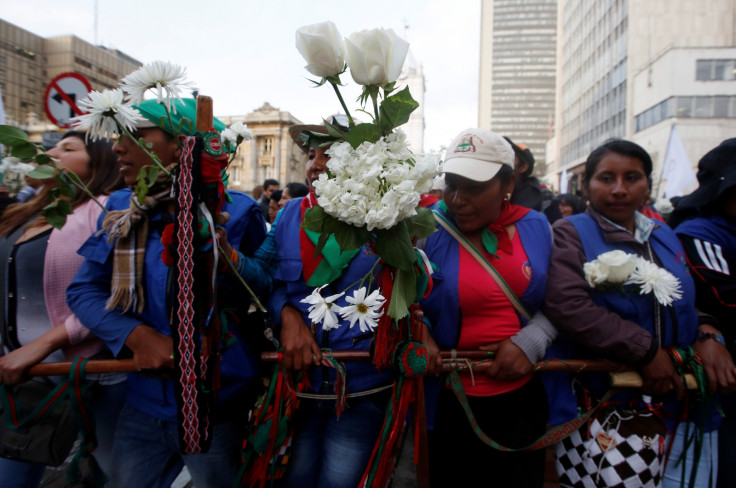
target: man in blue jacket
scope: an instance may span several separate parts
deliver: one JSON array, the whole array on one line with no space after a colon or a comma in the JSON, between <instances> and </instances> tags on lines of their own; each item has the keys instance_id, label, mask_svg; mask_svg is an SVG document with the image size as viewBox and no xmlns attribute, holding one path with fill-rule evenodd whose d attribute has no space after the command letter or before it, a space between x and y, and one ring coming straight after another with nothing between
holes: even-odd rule
<instances>
[{"instance_id":1,"label":"man in blue jacket","mask_svg":"<svg viewBox=\"0 0 736 488\"><path fill-rule=\"evenodd\" d=\"M171 321L175 300L171 294L173 270L162 261L163 244L161 236L165 227L174 220L175 203L171 193L172 179L162 175L149 190L143 205L138 205L136 196L128 189L113 193L107 204L108 213L102 216L98 226L102 230L90 238L79 251L86 259L68 290L68 304L83 323L105 342L116 356L129 349L139 370L169 368L174 366ZM250 391L257 377L254 355L241 340L222 352L220 401L209 418L213 424L211 444L207 453L187 455L180 453L174 380L138 373L128 374L128 394L116 430L113 452L116 463L111 474L111 486L169 487L185 463L196 486L231 486L240 464L239 450L240 442L232 400ZM265 235L265 222L257 203L248 195L229 191L230 200L221 210L230 214L230 220L216 233L226 256L220 255L220 263L227 257L242 265L247 260L238 258L254 255ZM152 101L144 101L139 108L148 121L138 124L134 137L143 139L164 165L173 167L179 160L181 150L177 138L167 126L162 126L161 106ZM123 136L114 147L125 183L134 187L139 169L152 163L150 157L130 138ZM227 267L220 266L218 272L219 288L217 302L221 308L231 305L246 311L250 300L243 300L244 289ZM240 269L256 292L267 291L270 286L268 275L252 274ZM176 119L184 115L193 120L196 116L184 106L177 105Z\"/></svg>"}]
</instances>

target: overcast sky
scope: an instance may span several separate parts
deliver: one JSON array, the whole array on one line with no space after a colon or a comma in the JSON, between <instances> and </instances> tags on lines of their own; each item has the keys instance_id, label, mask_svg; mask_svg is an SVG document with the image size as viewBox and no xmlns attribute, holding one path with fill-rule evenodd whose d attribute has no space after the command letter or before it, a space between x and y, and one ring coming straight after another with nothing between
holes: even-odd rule
<instances>
[{"instance_id":1,"label":"overcast sky","mask_svg":"<svg viewBox=\"0 0 736 488\"><path fill-rule=\"evenodd\" d=\"M332 19L344 37L358 30L380 27L392 28L409 41L416 60L423 65L425 77L425 149L435 149L447 144L464 128L477 126L480 0L371 0L366 2L319 0L310 3L298 0L98 0L97 43L120 50L144 63L161 59L185 66L190 80L206 95L213 96L216 115L244 115L267 103L287 111L305 123L318 123L321 117L338 111L339 103L330 87L311 88L304 61L294 46L294 32L303 25ZM95 0L3 0L0 15L3 19L41 36L73 34L91 43L95 42ZM344 95L351 111L357 108L357 87L349 76L343 76L343 82L349 84Z\"/></svg>"}]
</instances>

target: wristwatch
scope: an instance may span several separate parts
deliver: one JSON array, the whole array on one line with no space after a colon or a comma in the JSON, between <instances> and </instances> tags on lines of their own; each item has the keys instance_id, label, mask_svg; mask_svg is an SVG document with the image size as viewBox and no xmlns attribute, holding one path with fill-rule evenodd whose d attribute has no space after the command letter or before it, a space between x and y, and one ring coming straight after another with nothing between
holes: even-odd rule
<instances>
[{"instance_id":1,"label":"wristwatch","mask_svg":"<svg viewBox=\"0 0 736 488\"><path fill-rule=\"evenodd\" d=\"M697 340L702 342L708 339L711 339L725 346L725 340L723 335L721 334L706 332L699 331L698 333Z\"/></svg>"}]
</instances>

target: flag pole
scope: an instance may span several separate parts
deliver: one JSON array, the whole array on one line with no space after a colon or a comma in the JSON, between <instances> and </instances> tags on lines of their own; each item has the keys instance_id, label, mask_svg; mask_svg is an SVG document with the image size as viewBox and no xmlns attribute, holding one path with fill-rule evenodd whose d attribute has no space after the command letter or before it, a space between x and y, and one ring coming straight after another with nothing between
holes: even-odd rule
<instances>
[{"instance_id":1,"label":"flag pole","mask_svg":"<svg viewBox=\"0 0 736 488\"><path fill-rule=\"evenodd\" d=\"M666 165L668 161L671 144L672 139L676 124L677 124L677 120L675 119L672 124L670 133L668 139L665 152L664 157L662 164L656 190L654 194L655 201L659 198L659 191L661 187L662 182Z\"/></svg>"}]
</instances>

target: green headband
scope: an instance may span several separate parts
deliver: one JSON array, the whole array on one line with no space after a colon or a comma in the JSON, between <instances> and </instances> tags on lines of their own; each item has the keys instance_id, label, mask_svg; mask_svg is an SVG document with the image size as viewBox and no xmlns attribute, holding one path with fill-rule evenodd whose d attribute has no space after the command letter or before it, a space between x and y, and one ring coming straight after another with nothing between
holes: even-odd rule
<instances>
[{"instance_id":1,"label":"green headband","mask_svg":"<svg viewBox=\"0 0 736 488\"><path fill-rule=\"evenodd\" d=\"M170 116L174 126L173 130L167 117L165 108L163 104L159 104L156 100L145 100L134 108L137 108L143 117L152 124L147 127L158 127L170 134L181 133L189 136L193 135L196 129L196 100L192 98L185 98L181 100L174 100L173 103L176 109L176 113L171 112ZM214 128L220 132L226 128L225 124L214 117ZM144 128L148 125L144 122L138 123L138 128Z\"/></svg>"}]
</instances>

